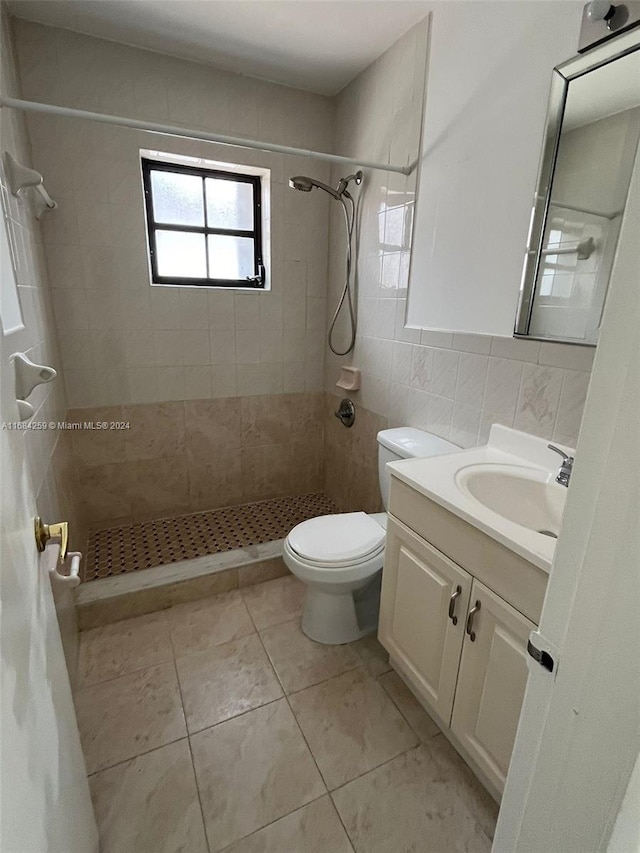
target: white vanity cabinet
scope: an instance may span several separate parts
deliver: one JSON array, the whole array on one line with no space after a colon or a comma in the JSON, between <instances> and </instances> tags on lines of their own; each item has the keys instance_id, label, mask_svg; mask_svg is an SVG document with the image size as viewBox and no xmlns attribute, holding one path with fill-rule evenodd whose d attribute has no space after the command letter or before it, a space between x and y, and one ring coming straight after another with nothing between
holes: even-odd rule
<instances>
[{"instance_id":1,"label":"white vanity cabinet","mask_svg":"<svg viewBox=\"0 0 640 853\"><path fill-rule=\"evenodd\" d=\"M546 574L403 483L392 479L378 637L389 653L392 663L498 800L504 788L527 679L526 646L530 632L535 630L546 585Z\"/></svg>"},{"instance_id":2,"label":"white vanity cabinet","mask_svg":"<svg viewBox=\"0 0 640 853\"><path fill-rule=\"evenodd\" d=\"M503 791L514 742L527 679L526 647L529 635L537 626L475 579L472 587L469 611L480 605L471 618L470 634L465 633L451 720L451 730L464 750L483 770L498 791Z\"/></svg>"},{"instance_id":3,"label":"white vanity cabinet","mask_svg":"<svg viewBox=\"0 0 640 853\"><path fill-rule=\"evenodd\" d=\"M380 640L394 659L402 662L429 707L442 719L450 720L464 635L465 617L471 593L472 579L469 574L394 519L389 517L388 523L379 630Z\"/></svg>"}]
</instances>

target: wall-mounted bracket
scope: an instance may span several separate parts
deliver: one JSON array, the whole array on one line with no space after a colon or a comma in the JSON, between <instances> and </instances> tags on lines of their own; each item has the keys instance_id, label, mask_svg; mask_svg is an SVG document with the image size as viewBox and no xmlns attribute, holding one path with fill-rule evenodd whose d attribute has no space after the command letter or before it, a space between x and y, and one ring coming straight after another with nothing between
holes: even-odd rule
<instances>
[{"instance_id":1,"label":"wall-mounted bracket","mask_svg":"<svg viewBox=\"0 0 640 853\"><path fill-rule=\"evenodd\" d=\"M44 204L36 215L37 220L41 218L43 212L56 209L58 205L49 195L43 184L43 176L37 171L19 163L10 152L5 151L3 155L4 168L10 190L14 196L18 197L21 191L28 188L32 188L36 190Z\"/></svg>"}]
</instances>

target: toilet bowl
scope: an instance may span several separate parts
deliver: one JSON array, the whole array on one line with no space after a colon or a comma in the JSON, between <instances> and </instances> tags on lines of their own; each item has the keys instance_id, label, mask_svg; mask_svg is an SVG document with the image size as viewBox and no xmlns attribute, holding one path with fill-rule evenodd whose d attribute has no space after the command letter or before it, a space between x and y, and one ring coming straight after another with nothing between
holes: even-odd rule
<instances>
[{"instance_id":1,"label":"toilet bowl","mask_svg":"<svg viewBox=\"0 0 640 853\"><path fill-rule=\"evenodd\" d=\"M351 642L376 631L387 522L387 512L371 514L352 512L317 517L303 522L292 529L284 541L283 558L290 571L308 586L302 621L303 632L313 640L326 644L341 644ZM438 437L413 428L396 428L378 433L379 480L383 503L386 509L389 494L390 476L386 468L388 462L411 457L435 455L454 452L460 448Z\"/></svg>"}]
</instances>

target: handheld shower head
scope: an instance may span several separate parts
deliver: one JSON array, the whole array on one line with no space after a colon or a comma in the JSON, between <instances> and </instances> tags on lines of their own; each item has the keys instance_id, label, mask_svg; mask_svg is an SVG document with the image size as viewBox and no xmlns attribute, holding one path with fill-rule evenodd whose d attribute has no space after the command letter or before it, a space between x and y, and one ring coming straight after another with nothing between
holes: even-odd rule
<instances>
[{"instance_id":1,"label":"handheld shower head","mask_svg":"<svg viewBox=\"0 0 640 853\"><path fill-rule=\"evenodd\" d=\"M294 189L304 192L310 192L314 185L312 180L305 176L296 176L289 179L289 186Z\"/></svg>"},{"instance_id":2,"label":"handheld shower head","mask_svg":"<svg viewBox=\"0 0 640 853\"><path fill-rule=\"evenodd\" d=\"M340 193L330 187L322 182L306 176L295 176L289 179L289 186L294 189L304 192L309 192L314 188L318 188L323 190L331 195L338 200L340 199Z\"/></svg>"}]
</instances>

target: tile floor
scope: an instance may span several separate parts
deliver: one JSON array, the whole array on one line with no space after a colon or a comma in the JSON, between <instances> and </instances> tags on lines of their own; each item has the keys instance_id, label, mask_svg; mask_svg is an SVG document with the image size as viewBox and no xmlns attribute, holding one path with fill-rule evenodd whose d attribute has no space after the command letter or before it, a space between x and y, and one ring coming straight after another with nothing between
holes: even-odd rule
<instances>
[{"instance_id":1,"label":"tile floor","mask_svg":"<svg viewBox=\"0 0 640 853\"><path fill-rule=\"evenodd\" d=\"M318 646L303 635L299 626L304 588L294 577L287 577L87 631L81 635L80 670L76 703L103 853L413 853L489 853L497 812L495 804L398 677L374 637L341 647Z\"/></svg>"},{"instance_id":2,"label":"tile floor","mask_svg":"<svg viewBox=\"0 0 640 853\"><path fill-rule=\"evenodd\" d=\"M294 526L309 518L339 512L338 508L323 492L277 498L202 512L94 531L89 534L86 559L83 563L83 582L146 569L277 540L285 537Z\"/></svg>"}]
</instances>

